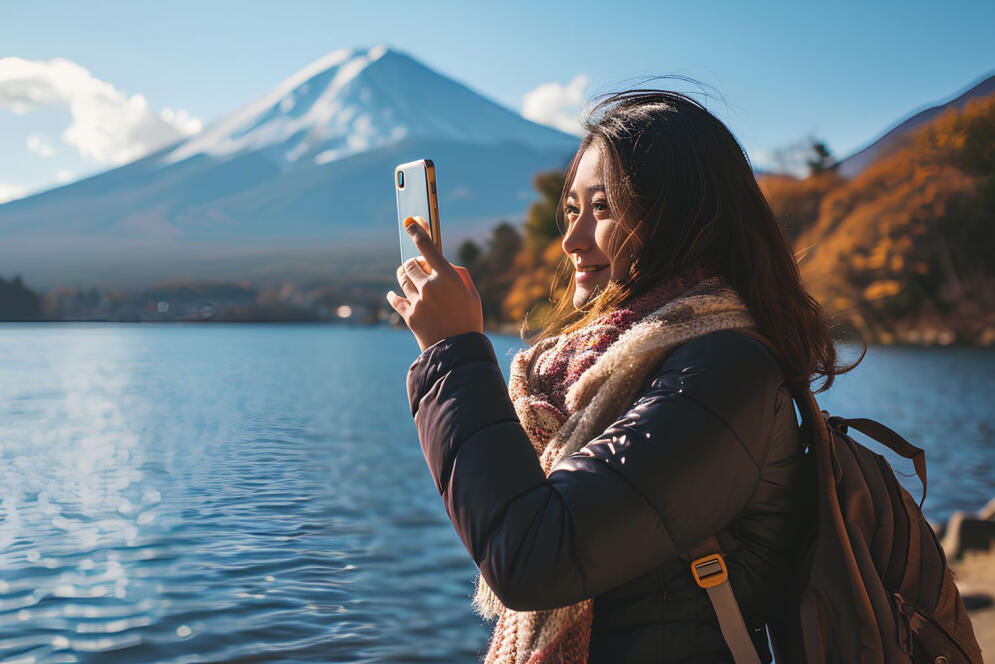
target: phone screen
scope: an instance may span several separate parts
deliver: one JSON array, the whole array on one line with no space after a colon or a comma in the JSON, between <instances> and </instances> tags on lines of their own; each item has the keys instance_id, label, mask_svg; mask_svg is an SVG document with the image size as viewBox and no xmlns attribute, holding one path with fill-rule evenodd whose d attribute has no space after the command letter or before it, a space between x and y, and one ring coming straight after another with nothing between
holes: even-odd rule
<instances>
[{"instance_id":1,"label":"phone screen","mask_svg":"<svg viewBox=\"0 0 995 664\"><path fill-rule=\"evenodd\" d=\"M431 161L420 160L399 165L395 170L394 184L397 200L398 228L402 263L410 259L421 255L410 236L404 229L404 218L419 216L428 223L427 231L432 239L439 245L438 239L435 235L438 227L437 212L433 213L433 204L434 168Z\"/></svg>"}]
</instances>

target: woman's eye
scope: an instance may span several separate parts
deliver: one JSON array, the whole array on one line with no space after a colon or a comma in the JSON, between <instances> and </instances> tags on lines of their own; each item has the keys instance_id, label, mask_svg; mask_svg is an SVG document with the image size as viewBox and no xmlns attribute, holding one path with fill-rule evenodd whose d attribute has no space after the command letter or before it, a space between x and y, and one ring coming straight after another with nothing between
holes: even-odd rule
<instances>
[{"instance_id":1,"label":"woman's eye","mask_svg":"<svg viewBox=\"0 0 995 664\"><path fill-rule=\"evenodd\" d=\"M608 210L608 204L603 201L592 202L592 207L596 210L604 211ZM579 211L576 206L564 206L564 214L577 214Z\"/></svg>"}]
</instances>

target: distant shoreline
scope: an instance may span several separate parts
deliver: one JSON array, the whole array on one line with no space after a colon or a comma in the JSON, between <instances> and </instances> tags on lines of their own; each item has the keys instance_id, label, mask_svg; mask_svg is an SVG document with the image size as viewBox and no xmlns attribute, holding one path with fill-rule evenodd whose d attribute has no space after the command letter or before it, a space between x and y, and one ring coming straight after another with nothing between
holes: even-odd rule
<instances>
[{"instance_id":1,"label":"distant shoreline","mask_svg":"<svg viewBox=\"0 0 995 664\"><path fill-rule=\"evenodd\" d=\"M346 326L356 328L395 328L401 330L407 329L402 325L396 325L385 321L369 322L330 318L308 319L249 319L245 320L225 319L197 319L148 320L66 319L14 320L0 320L0 325L70 324L143 325L283 325ZM932 348L955 349L982 349L995 348L995 344L975 344L962 342L921 344L903 342L887 343L870 342L866 345L870 348ZM508 323L495 327L486 327L483 333L515 337L520 339L520 326ZM841 342L837 345L858 347L858 345Z\"/></svg>"}]
</instances>

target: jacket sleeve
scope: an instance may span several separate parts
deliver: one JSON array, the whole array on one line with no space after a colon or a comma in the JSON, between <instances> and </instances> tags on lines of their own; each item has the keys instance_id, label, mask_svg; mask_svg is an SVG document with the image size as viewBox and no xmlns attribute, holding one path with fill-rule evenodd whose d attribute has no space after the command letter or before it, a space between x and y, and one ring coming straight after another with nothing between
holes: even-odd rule
<instances>
[{"instance_id":1,"label":"jacket sleeve","mask_svg":"<svg viewBox=\"0 0 995 664\"><path fill-rule=\"evenodd\" d=\"M780 368L757 342L732 332L715 332L680 346L651 374L638 398L623 415L581 450L560 460L546 478L511 402L490 342L484 334L470 332L446 338L424 350L409 369L406 386L423 454L452 523L486 581L505 605L515 610L551 609L595 596L690 550L729 523L746 505L757 486L771 431Z\"/></svg>"}]
</instances>

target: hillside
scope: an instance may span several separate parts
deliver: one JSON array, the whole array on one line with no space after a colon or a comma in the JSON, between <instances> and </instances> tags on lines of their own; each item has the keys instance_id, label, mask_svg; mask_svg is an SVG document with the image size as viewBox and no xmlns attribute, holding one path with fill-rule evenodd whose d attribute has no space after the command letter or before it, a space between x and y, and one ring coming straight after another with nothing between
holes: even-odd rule
<instances>
[{"instance_id":1,"label":"hillside","mask_svg":"<svg viewBox=\"0 0 995 664\"><path fill-rule=\"evenodd\" d=\"M947 102L936 104L914 113L886 131L868 145L839 162L837 170L842 176L852 179L873 163L893 154L907 145L907 139L918 130L931 122L950 109L963 110L969 102L975 99L984 99L995 93L995 75L990 75L970 87L965 91Z\"/></svg>"},{"instance_id":2,"label":"hillside","mask_svg":"<svg viewBox=\"0 0 995 664\"><path fill-rule=\"evenodd\" d=\"M872 164L856 178L829 190L820 200L816 221L799 236L795 246L801 258L802 274L811 291L828 309L854 320L871 340L883 343L995 343L995 178L995 95L972 101L961 110L952 108L913 134L906 147Z\"/></svg>"}]
</instances>

